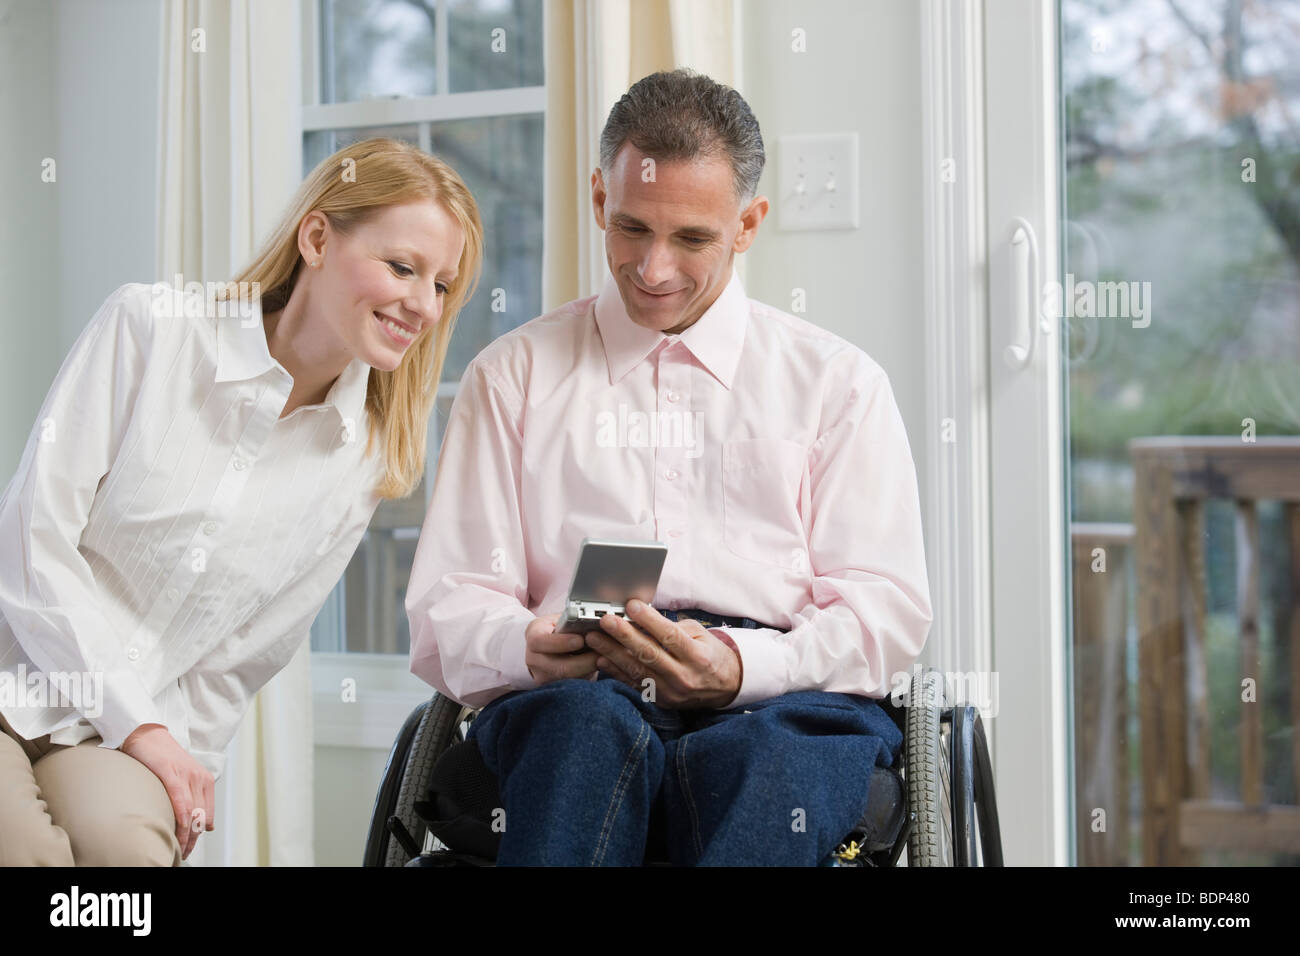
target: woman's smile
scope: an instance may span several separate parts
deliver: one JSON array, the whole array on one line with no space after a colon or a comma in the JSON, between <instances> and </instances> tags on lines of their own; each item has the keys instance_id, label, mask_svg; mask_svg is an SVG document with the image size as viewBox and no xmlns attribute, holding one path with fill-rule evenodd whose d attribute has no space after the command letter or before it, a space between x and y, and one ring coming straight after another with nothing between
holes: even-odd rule
<instances>
[{"instance_id":1,"label":"woman's smile","mask_svg":"<svg viewBox=\"0 0 1300 956\"><path fill-rule=\"evenodd\" d=\"M387 335L395 342L404 348L410 344L416 335L415 331L378 312L373 312L374 316Z\"/></svg>"}]
</instances>

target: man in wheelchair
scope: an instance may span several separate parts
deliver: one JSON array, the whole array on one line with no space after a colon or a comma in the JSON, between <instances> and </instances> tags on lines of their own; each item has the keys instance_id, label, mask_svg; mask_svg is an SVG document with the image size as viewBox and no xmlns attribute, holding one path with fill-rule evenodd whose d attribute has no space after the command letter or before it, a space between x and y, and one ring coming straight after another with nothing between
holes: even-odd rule
<instances>
[{"instance_id":1,"label":"man in wheelchair","mask_svg":"<svg viewBox=\"0 0 1300 956\"><path fill-rule=\"evenodd\" d=\"M590 192L610 271L600 294L568 303L496 339L467 366L449 417L431 500L408 587L412 671L449 697L481 711L468 732L498 782L504 813L498 865L640 865L652 839L676 865L814 865L824 862L866 809L873 768L895 763L903 734L880 705L893 674L910 669L926 642L931 615L915 469L888 375L864 351L815 324L749 299L733 269L734 256L750 247L770 205L756 190L765 155L758 124L741 95L698 74L676 71L646 76L618 101L604 126ZM581 541L586 537L663 541L669 549L653 605L629 600L626 620L609 614L586 636L555 631ZM824 190L815 155L805 156L809 191Z\"/></svg>"}]
</instances>

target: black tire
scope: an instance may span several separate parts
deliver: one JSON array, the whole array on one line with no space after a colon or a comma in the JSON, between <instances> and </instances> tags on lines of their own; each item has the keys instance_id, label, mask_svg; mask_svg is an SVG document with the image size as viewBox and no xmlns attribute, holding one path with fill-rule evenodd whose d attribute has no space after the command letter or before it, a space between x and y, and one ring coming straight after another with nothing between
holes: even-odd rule
<instances>
[{"instance_id":1,"label":"black tire","mask_svg":"<svg viewBox=\"0 0 1300 956\"><path fill-rule=\"evenodd\" d=\"M975 765L975 792L982 865L988 867L1000 867L1004 865L1000 836L1000 824L996 804L996 797L990 757L982 721L976 710L973 720L974 729Z\"/></svg>"},{"instance_id":2,"label":"black tire","mask_svg":"<svg viewBox=\"0 0 1300 956\"><path fill-rule=\"evenodd\" d=\"M974 722L978 712L973 706L957 706L952 709L952 795L953 843L955 854L954 865L960 867L979 866L980 839L981 835L977 815L977 784L975 768L975 751Z\"/></svg>"},{"instance_id":3,"label":"black tire","mask_svg":"<svg viewBox=\"0 0 1300 956\"><path fill-rule=\"evenodd\" d=\"M415 732L423 715L429 706L429 702L424 702L412 711L405 720L390 751L377 794L363 856L363 867L379 867L384 864L391 835L387 827L387 821L395 805L403 771Z\"/></svg>"},{"instance_id":4,"label":"black tire","mask_svg":"<svg viewBox=\"0 0 1300 956\"><path fill-rule=\"evenodd\" d=\"M437 693L425 708L410 745L392 813L396 816L414 839L417 850L422 849L426 838L427 825L414 809L414 803L424 800L434 766L438 759L453 743L464 739L462 724L473 716L475 711ZM404 867L412 857L389 832L384 865L388 867Z\"/></svg>"},{"instance_id":5,"label":"black tire","mask_svg":"<svg viewBox=\"0 0 1300 956\"><path fill-rule=\"evenodd\" d=\"M979 710L973 706L953 707L951 714L951 795L951 812L955 866L1003 866L1000 832L990 760Z\"/></svg>"},{"instance_id":6,"label":"black tire","mask_svg":"<svg viewBox=\"0 0 1300 956\"><path fill-rule=\"evenodd\" d=\"M928 669L913 676L906 715L906 759L905 768L908 808L910 826L907 844L909 866L928 867L945 867L953 865L950 785L948 779L948 736L943 727L941 706L943 699L942 675Z\"/></svg>"}]
</instances>

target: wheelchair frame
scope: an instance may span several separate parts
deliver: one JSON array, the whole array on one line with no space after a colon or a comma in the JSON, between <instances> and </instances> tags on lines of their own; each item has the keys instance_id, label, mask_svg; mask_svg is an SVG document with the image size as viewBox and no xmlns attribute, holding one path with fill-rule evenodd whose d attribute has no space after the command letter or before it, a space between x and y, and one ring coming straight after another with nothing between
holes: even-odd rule
<instances>
[{"instance_id":1,"label":"wheelchair frame","mask_svg":"<svg viewBox=\"0 0 1300 956\"><path fill-rule=\"evenodd\" d=\"M929 702L942 700L942 675L930 669L913 676L909 706L899 708L887 697L880 702L903 731L902 756L905 812L899 834L889 848L871 851L859 847L851 831L833 855L839 866L895 866L906 847L909 866L1002 866L1003 862L993 779L984 729L978 710L971 706L942 707ZM435 763L453 744L464 741L467 726L478 711L436 693L409 714L390 751L373 810L363 858L363 866L495 865L493 860L451 850L437 840L415 806L425 799Z\"/></svg>"}]
</instances>

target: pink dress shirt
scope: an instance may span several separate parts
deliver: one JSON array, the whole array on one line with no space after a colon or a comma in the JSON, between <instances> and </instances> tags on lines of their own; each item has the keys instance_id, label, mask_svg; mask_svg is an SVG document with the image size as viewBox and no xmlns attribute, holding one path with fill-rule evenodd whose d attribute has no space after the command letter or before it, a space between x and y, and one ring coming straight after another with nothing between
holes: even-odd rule
<instances>
[{"instance_id":1,"label":"pink dress shirt","mask_svg":"<svg viewBox=\"0 0 1300 956\"><path fill-rule=\"evenodd\" d=\"M510 691L537 687L525 664L525 628L534 617L562 611L583 537L663 541L669 550L653 605L661 609L697 608L761 621L764 629L712 628L731 637L742 658L744 680L732 707L803 689L884 697L893 673L908 670L923 648L932 618L915 469L906 432L885 371L862 350L815 325L747 298L736 275L698 321L679 335L650 330L631 322L612 277L599 295L569 303L496 339L467 366L443 436L434 488L407 589L412 672L459 702L477 708Z\"/></svg>"}]
</instances>

